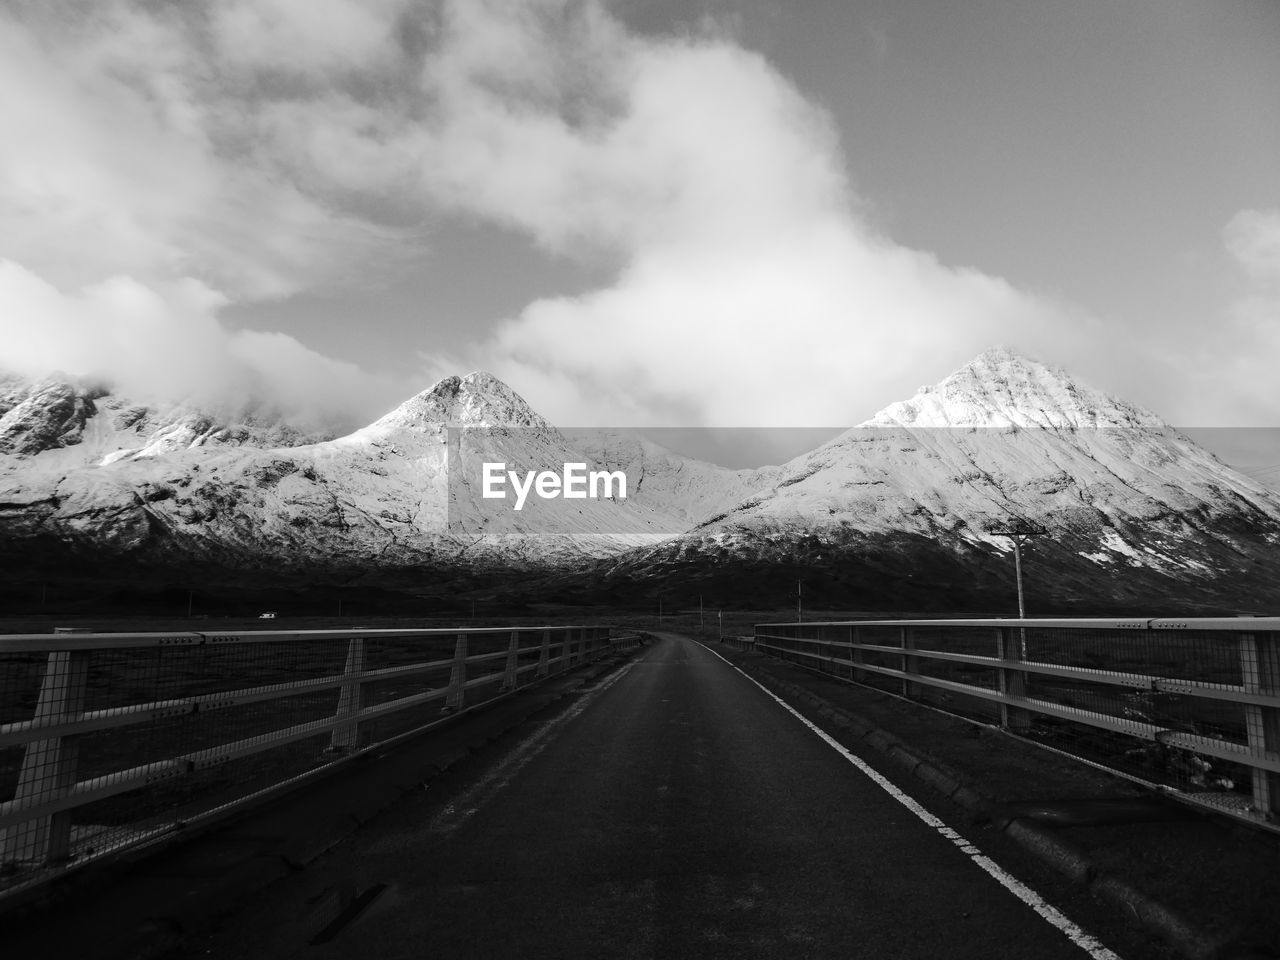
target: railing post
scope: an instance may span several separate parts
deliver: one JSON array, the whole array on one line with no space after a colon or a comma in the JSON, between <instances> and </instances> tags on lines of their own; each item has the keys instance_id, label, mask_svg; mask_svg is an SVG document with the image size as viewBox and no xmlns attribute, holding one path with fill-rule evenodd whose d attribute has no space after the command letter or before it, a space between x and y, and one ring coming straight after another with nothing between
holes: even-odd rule
<instances>
[{"instance_id":1,"label":"railing post","mask_svg":"<svg viewBox=\"0 0 1280 960\"><path fill-rule=\"evenodd\" d=\"M1027 733L1031 726L1031 711L1000 702L1000 724L1002 729L1015 733ZM999 668L999 690L1005 697L1026 698L1026 674L1022 671L1010 669L1003 666ZM1022 661L1022 637L1015 644L1012 630L1007 627L996 627L997 656L1003 661Z\"/></svg>"},{"instance_id":2,"label":"railing post","mask_svg":"<svg viewBox=\"0 0 1280 960\"><path fill-rule=\"evenodd\" d=\"M861 664L864 660L863 651L856 646L861 643L861 629L853 625L850 629L850 659L855 666L851 666L851 679L857 682L865 682L865 671L858 669L857 664Z\"/></svg>"},{"instance_id":3,"label":"railing post","mask_svg":"<svg viewBox=\"0 0 1280 960\"><path fill-rule=\"evenodd\" d=\"M1240 635L1240 654L1243 688L1246 693L1280 695L1280 640L1275 633L1251 634ZM1244 708L1249 750L1255 756L1264 753L1280 754L1280 710L1274 707L1246 704ZM1280 774L1266 770L1251 768L1253 808L1272 822L1280 820Z\"/></svg>"},{"instance_id":4,"label":"railing post","mask_svg":"<svg viewBox=\"0 0 1280 960\"><path fill-rule=\"evenodd\" d=\"M362 705L362 682L356 678L341 685L335 718L349 718L349 722L334 728L331 739L329 751L342 752L358 746L358 715ZM343 674L347 677L355 677L364 672L365 654L365 638L352 638L349 642Z\"/></svg>"},{"instance_id":5,"label":"railing post","mask_svg":"<svg viewBox=\"0 0 1280 960\"><path fill-rule=\"evenodd\" d=\"M510 635L503 680L499 692L514 690L517 684L517 663L519 636L519 631L513 630Z\"/></svg>"},{"instance_id":6,"label":"railing post","mask_svg":"<svg viewBox=\"0 0 1280 960\"><path fill-rule=\"evenodd\" d=\"M30 743L25 752L13 801L35 804L50 801L66 794L76 783L80 739L73 734ZM84 712L89 661L87 651L53 651L48 656L46 670L33 719L37 721L73 720ZM9 827L0 839L0 861L54 862L66 859L70 853L72 811L66 810Z\"/></svg>"},{"instance_id":7,"label":"railing post","mask_svg":"<svg viewBox=\"0 0 1280 960\"><path fill-rule=\"evenodd\" d=\"M548 675L551 631L545 628L542 634L538 665L535 674L536 678L544 678Z\"/></svg>"},{"instance_id":8,"label":"railing post","mask_svg":"<svg viewBox=\"0 0 1280 960\"><path fill-rule=\"evenodd\" d=\"M908 678L919 673L919 658L909 655L906 651L914 650L916 646L913 628L900 627L900 644L904 652L901 658L903 672L910 676L903 678L901 688L902 697L915 698L919 697L919 684L913 682Z\"/></svg>"},{"instance_id":9,"label":"railing post","mask_svg":"<svg viewBox=\"0 0 1280 960\"><path fill-rule=\"evenodd\" d=\"M464 697L464 685L466 681L466 664L468 645L468 636L466 632L459 632L457 637L445 705L442 712L453 712L461 709Z\"/></svg>"},{"instance_id":10,"label":"railing post","mask_svg":"<svg viewBox=\"0 0 1280 960\"><path fill-rule=\"evenodd\" d=\"M820 625L815 627L815 639L817 642L810 648L814 651L817 669L820 672L827 672L826 660L822 659L830 654L824 642L824 628Z\"/></svg>"}]
</instances>

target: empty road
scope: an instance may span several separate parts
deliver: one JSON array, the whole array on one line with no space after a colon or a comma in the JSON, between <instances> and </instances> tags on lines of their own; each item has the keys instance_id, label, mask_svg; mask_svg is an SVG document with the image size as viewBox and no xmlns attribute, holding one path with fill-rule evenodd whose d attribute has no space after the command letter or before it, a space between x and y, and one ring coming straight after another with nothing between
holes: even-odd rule
<instances>
[{"instance_id":1,"label":"empty road","mask_svg":"<svg viewBox=\"0 0 1280 960\"><path fill-rule=\"evenodd\" d=\"M544 722L490 771L430 817L390 816L349 853L359 887L386 884L372 904L328 943L307 946L284 916L271 930L241 934L259 956L325 958L624 958L859 957L876 958L1111 957L1106 949L1055 927L983 869L973 848L919 817L755 684L705 647L687 638L666 634L555 719Z\"/></svg>"}]
</instances>

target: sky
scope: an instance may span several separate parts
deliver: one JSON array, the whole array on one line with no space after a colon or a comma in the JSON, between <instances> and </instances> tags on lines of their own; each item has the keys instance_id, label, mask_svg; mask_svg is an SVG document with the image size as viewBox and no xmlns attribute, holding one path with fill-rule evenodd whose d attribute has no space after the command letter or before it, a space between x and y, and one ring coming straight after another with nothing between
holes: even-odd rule
<instances>
[{"instance_id":1,"label":"sky","mask_svg":"<svg viewBox=\"0 0 1280 960\"><path fill-rule=\"evenodd\" d=\"M215 4L109 0L0 0L0 368L106 376L137 396L265 401L296 420L356 428L447 375L485 369L504 379L548 419L563 426L820 427L854 425L1001 342L1147 407L1179 427L1280 428L1280 5L1273 0L967 0L431 0L224 0Z\"/></svg>"}]
</instances>

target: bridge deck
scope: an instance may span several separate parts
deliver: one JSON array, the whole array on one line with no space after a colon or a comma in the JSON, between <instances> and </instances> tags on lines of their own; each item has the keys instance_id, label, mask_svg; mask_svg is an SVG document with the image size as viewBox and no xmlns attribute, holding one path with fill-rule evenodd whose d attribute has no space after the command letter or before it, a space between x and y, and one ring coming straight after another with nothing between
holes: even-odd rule
<instances>
[{"instance_id":1,"label":"bridge deck","mask_svg":"<svg viewBox=\"0 0 1280 960\"><path fill-rule=\"evenodd\" d=\"M404 804L359 838L348 865L357 890L386 884L379 896L327 944L309 945L288 917L248 913L212 954L323 958L462 957L968 957L1019 956L1079 958L1089 953L989 875L966 849L918 816L716 654L689 639L666 635L555 719L541 725L495 767L428 818Z\"/></svg>"}]
</instances>

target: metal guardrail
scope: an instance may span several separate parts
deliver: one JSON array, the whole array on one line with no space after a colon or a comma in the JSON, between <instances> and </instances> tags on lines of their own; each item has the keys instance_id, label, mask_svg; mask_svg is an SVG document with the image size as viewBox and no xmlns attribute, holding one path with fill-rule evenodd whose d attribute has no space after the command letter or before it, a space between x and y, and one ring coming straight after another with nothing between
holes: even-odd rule
<instances>
[{"instance_id":1,"label":"metal guardrail","mask_svg":"<svg viewBox=\"0 0 1280 960\"><path fill-rule=\"evenodd\" d=\"M486 628L278 631L231 633L39 634L0 638L0 896L44 880L73 865L147 841L317 774L343 760L421 731L449 715L640 641L635 635L615 635L604 626L530 626Z\"/></svg>"},{"instance_id":2,"label":"metal guardrail","mask_svg":"<svg viewBox=\"0 0 1280 960\"><path fill-rule=\"evenodd\" d=\"M755 649L755 638L751 636L732 635L721 637L720 642L725 643L741 651L750 651Z\"/></svg>"},{"instance_id":3,"label":"metal guardrail","mask_svg":"<svg viewBox=\"0 0 1280 960\"><path fill-rule=\"evenodd\" d=\"M754 649L848 681L874 687L965 717L998 724L1004 730L1170 792L1177 798L1274 829L1280 829L1280 618L1200 618L1192 619L1034 619L880 620L763 624L755 626Z\"/></svg>"}]
</instances>

